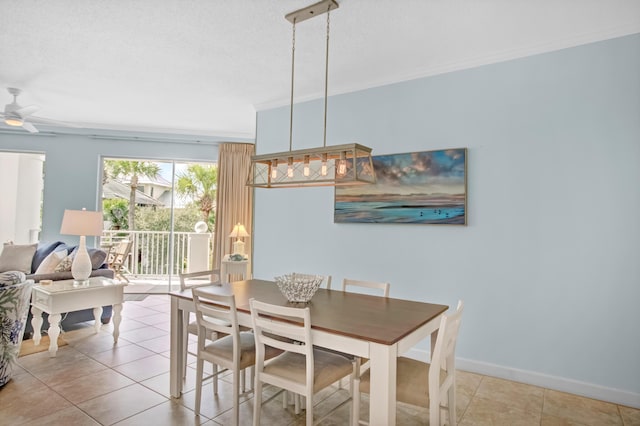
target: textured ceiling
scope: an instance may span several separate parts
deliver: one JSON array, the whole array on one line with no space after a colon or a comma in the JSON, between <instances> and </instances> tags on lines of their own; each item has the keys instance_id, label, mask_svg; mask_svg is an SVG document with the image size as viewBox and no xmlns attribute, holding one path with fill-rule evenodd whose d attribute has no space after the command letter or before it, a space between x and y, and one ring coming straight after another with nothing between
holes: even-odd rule
<instances>
[{"instance_id":1,"label":"textured ceiling","mask_svg":"<svg viewBox=\"0 0 640 426\"><path fill-rule=\"evenodd\" d=\"M0 0L0 105L12 101L4 87L18 87L25 91L18 100L21 105L38 104L37 116L76 123L93 128L123 129L224 136L253 137L255 130L255 110L289 104L291 60L291 26L284 15L314 2L297 0L39 0ZM640 1L634 0L466 0L338 0L340 8L331 14L329 94L341 93L500 61L640 32ZM296 39L296 101L323 96L325 17L298 23Z\"/></svg>"}]
</instances>

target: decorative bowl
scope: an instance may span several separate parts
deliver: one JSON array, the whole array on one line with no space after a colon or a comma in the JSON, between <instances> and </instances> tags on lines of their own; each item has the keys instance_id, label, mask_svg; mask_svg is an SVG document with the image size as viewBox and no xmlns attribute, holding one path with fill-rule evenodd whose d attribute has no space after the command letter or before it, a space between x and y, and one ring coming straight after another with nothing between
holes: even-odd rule
<instances>
[{"instance_id":1,"label":"decorative bowl","mask_svg":"<svg viewBox=\"0 0 640 426\"><path fill-rule=\"evenodd\" d=\"M323 276L293 273L280 276L274 278L280 290L289 302L300 303L308 303L320 286L324 278Z\"/></svg>"}]
</instances>

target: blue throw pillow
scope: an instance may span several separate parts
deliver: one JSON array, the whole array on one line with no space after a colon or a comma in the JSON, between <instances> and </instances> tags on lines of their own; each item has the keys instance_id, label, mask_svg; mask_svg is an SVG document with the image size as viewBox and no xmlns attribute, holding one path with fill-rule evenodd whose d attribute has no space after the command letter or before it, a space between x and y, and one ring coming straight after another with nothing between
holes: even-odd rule
<instances>
[{"instance_id":1,"label":"blue throw pillow","mask_svg":"<svg viewBox=\"0 0 640 426\"><path fill-rule=\"evenodd\" d=\"M99 269L104 263L106 259L107 255L107 254L104 250L91 248L92 249L88 249L88 251L91 261L93 270Z\"/></svg>"},{"instance_id":2,"label":"blue throw pillow","mask_svg":"<svg viewBox=\"0 0 640 426\"><path fill-rule=\"evenodd\" d=\"M92 270L99 269L105 262L107 255L105 251L101 249L91 248L87 248L88 253L92 264ZM78 246L69 246L68 249L69 254L75 255L75 252L78 248Z\"/></svg>"}]
</instances>

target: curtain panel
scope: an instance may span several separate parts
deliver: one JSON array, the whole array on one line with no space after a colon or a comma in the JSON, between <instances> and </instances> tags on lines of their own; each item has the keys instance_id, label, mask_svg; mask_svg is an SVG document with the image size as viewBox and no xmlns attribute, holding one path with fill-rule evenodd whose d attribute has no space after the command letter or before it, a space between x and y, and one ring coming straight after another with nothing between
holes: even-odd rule
<instances>
[{"instance_id":1,"label":"curtain panel","mask_svg":"<svg viewBox=\"0 0 640 426\"><path fill-rule=\"evenodd\" d=\"M213 262L214 268L220 268L222 257L232 251L232 240L229 236L235 224L240 223L244 225L250 236L243 239L245 243L245 253L250 255L252 251L252 233L253 188L246 186L247 177L250 169L251 157L254 153L254 145L241 143L221 143L219 147L218 170L218 182L216 204L216 215L214 241Z\"/></svg>"}]
</instances>

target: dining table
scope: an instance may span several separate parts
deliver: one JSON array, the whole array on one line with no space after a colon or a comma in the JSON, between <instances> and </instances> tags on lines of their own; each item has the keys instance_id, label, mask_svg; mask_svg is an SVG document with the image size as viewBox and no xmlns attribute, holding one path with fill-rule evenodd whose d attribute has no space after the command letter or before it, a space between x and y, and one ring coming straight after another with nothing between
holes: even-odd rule
<instances>
[{"instance_id":1,"label":"dining table","mask_svg":"<svg viewBox=\"0 0 640 426\"><path fill-rule=\"evenodd\" d=\"M441 317L449 307L445 305L368 295L337 290L318 289L309 303L289 303L274 281L255 279L198 287L204 291L214 294L235 295L238 321L241 326L251 327L250 298L281 306L310 307L312 342L317 346L369 359L370 365L370 395L369 413L370 425L396 425L396 358L406 352L424 339L430 338L432 353L434 348ZM182 392L182 369L184 353L181 349L183 336L183 311L194 312L195 307L190 289L169 292L171 300L170 393L172 397L179 398Z\"/></svg>"}]
</instances>

